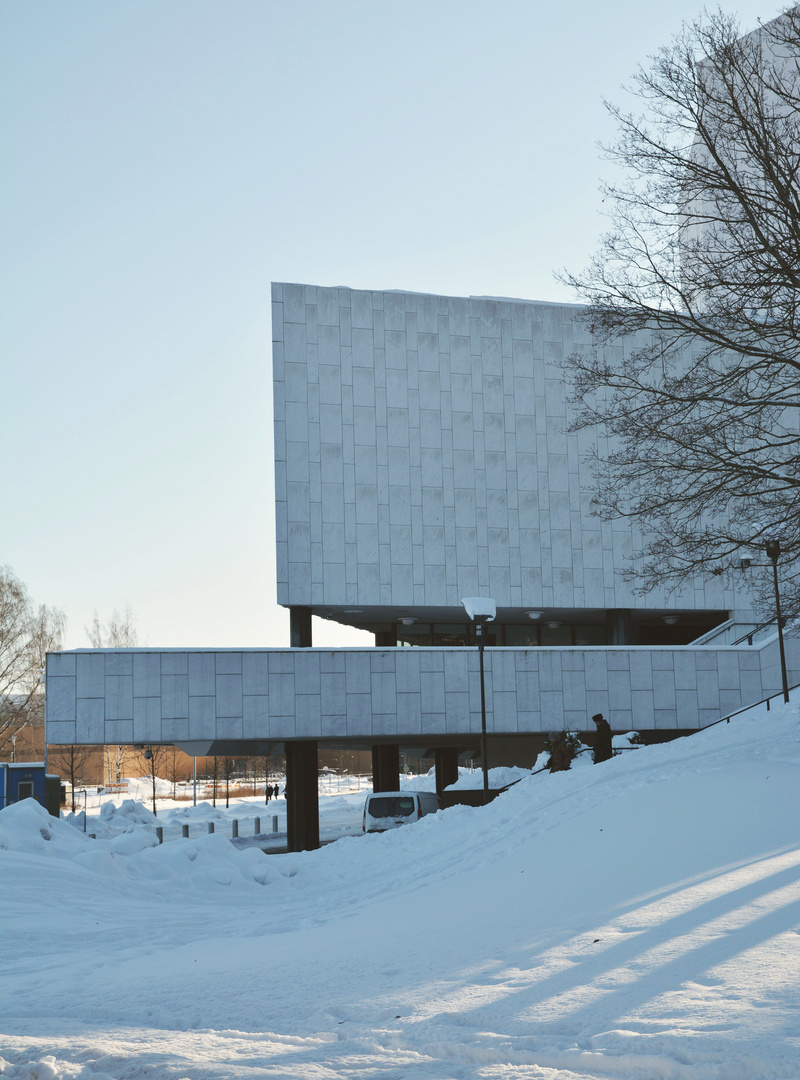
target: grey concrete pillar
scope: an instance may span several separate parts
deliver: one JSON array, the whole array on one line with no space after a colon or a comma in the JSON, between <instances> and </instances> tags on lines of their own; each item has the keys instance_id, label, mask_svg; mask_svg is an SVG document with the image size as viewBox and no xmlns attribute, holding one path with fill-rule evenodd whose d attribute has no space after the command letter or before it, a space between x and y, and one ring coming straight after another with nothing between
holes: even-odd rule
<instances>
[{"instance_id":1,"label":"grey concrete pillar","mask_svg":"<svg viewBox=\"0 0 800 1080\"><path fill-rule=\"evenodd\" d=\"M287 798L287 827L289 851L313 850L319 847L318 745L316 740L302 740L285 743L286 767L286 788L284 794Z\"/></svg>"},{"instance_id":2,"label":"grey concrete pillar","mask_svg":"<svg viewBox=\"0 0 800 1080\"><path fill-rule=\"evenodd\" d=\"M444 789L458 780L458 747L441 747L435 749L435 767L436 789L437 794L441 794Z\"/></svg>"},{"instance_id":3,"label":"grey concrete pillar","mask_svg":"<svg viewBox=\"0 0 800 1080\"><path fill-rule=\"evenodd\" d=\"M382 791L399 791L399 778L400 774L399 763L399 744L377 744L372 746L373 790L377 792Z\"/></svg>"},{"instance_id":4,"label":"grey concrete pillar","mask_svg":"<svg viewBox=\"0 0 800 1080\"><path fill-rule=\"evenodd\" d=\"M290 610L290 647L295 648L312 646L312 635L311 612L309 607L293 606Z\"/></svg>"}]
</instances>

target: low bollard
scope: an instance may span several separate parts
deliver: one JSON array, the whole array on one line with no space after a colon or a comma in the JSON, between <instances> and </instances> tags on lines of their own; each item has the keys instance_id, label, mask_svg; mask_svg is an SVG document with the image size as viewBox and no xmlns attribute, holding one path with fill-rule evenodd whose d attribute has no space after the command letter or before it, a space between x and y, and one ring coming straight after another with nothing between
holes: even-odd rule
<instances>
[{"instance_id":1,"label":"low bollard","mask_svg":"<svg viewBox=\"0 0 800 1080\"><path fill-rule=\"evenodd\" d=\"M261 821L260 817L256 817L254 823L254 835L259 835L261 830Z\"/></svg>"},{"instance_id":2,"label":"low bollard","mask_svg":"<svg viewBox=\"0 0 800 1080\"><path fill-rule=\"evenodd\" d=\"M163 844L163 826L156 826L156 833L158 844Z\"/></svg>"},{"instance_id":3,"label":"low bollard","mask_svg":"<svg viewBox=\"0 0 800 1080\"><path fill-rule=\"evenodd\" d=\"M182 834L183 838L189 838L189 824L182 824Z\"/></svg>"},{"instance_id":4,"label":"low bollard","mask_svg":"<svg viewBox=\"0 0 800 1080\"><path fill-rule=\"evenodd\" d=\"M215 830L215 823L213 822L209 822L208 825L208 832L209 834L213 834Z\"/></svg>"},{"instance_id":5,"label":"low bollard","mask_svg":"<svg viewBox=\"0 0 800 1080\"><path fill-rule=\"evenodd\" d=\"M272 829L273 833L278 833L278 816L273 814L272 821Z\"/></svg>"},{"instance_id":6,"label":"low bollard","mask_svg":"<svg viewBox=\"0 0 800 1080\"><path fill-rule=\"evenodd\" d=\"M237 819L232 820L232 839L238 838L238 829L239 823Z\"/></svg>"}]
</instances>

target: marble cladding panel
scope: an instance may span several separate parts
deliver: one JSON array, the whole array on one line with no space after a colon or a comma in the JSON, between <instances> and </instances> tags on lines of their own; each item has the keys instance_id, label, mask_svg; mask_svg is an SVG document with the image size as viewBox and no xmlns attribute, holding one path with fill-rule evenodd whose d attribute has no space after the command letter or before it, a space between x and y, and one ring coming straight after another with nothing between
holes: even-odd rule
<instances>
[{"instance_id":1,"label":"marble cladding panel","mask_svg":"<svg viewBox=\"0 0 800 1080\"><path fill-rule=\"evenodd\" d=\"M218 719L242 718L243 697L242 690L242 678L241 674L224 673L216 675L216 710Z\"/></svg>"},{"instance_id":2,"label":"marble cladding panel","mask_svg":"<svg viewBox=\"0 0 800 1080\"><path fill-rule=\"evenodd\" d=\"M181 719L188 718L189 692L188 675L162 675L161 682L162 716L164 720Z\"/></svg>"},{"instance_id":3,"label":"marble cladding panel","mask_svg":"<svg viewBox=\"0 0 800 1080\"><path fill-rule=\"evenodd\" d=\"M193 738L202 739L215 738L217 729L216 702L215 696L192 696L189 700L189 725Z\"/></svg>"},{"instance_id":4,"label":"marble cladding panel","mask_svg":"<svg viewBox=\"0 0 800 1080\"><path fill-rule=\"evenodd\" d=\"M77 742L76 724L58 721L47 721L47 738L48 744L73 744Z\"/></svg>"},{"instance_id":5,"label":"marble cladding panel","mask_svg":"<svg viewBox=\"0 0 800 1080\"><path fill-rule=\"evenodd\" d=\"M77 654L73 653L49 653L46 658L46 668L47 678L59 676L70 677L75 677L77 665Z\"/></svg>"},{"instance_id":6,"label":"marble cladding panel","mask_svg":"<svg viewBox=\"0 0 800 1080\"><path fill-rule=\"evenodd\" d=\"M108 720L105 721L105 743L112 745L124 745L131 744L134 740L133 730L134 730L133 719L116 721Z\"/></svg>"},{"instance_id":7,"label":"marble cladding panel","mask_svg":"<svg viewBox=\"0 0 800 1080\"><path fill-rule=\"evenodd\" d=\"M365 737L480 730L480 695L478 657L475 649L403 649L293 650L133 653L130 665L104 652L64 654L48 665L46 721L50 740L100 743L118 740L137 742L224 738L326 738L336 734ZM615 730L694 728L766 695L755 649L652 649L619 647L607 649L486 649L487 729L492 732L543 731L581 716L584 731L593 712L605 711ZM85 678L80 694L77 673L107 666L113 671L128 667L130 675L102 674L102 696L95 676ZM76 656L75 676L52 673L72 669L68 656ZM164 669L184 667L184 673L164 674Z\"/></svg>"},{"instance_id":8,"label":"marble cladding panel","mask_svg":"<svg viewBox=\"0 0 800 1080\"><path fill-rule=\"evenodd\" d=\"M158 741L162 736L161 695L154 697L139 697L134 699L133 742L139 742ZM199 725L192 730L200 730ZM86 741L84 738L78 741Z\"/></svg>"},{"instance_id":9,"label":"marble cladding panel","mask_svg":"<svg viewBox=\"0 0 800 1080\"><path fill-rule=\"evenodd\" d=\"M74 726L76 719L76 678L72 676L62 676L51 672L65 669L63 664L51 664L48 657L46 684L46 708L47 720L62 725L66 728L70 724ZM58 658L62 660L63 654Z\"/></svg>"},{"instance_id":10,"label":"marble cladding panel","mask_svg":"<svg viewBox=\"0 0 800 1080\"><path fill-rule=\"evenodd\" d=\"M81 735L80 742L90 744L105 742L104 718L104 710L105 704L103 698L88 698L78 697L76 704L76 730Z\"/></svg>"},{"instance_id":11,"label":"marble cladding panel","mask_svg":"<svg viewBox=\"0 0 800 1080\"><path fill-rule=\"evenodd\" d=\"M215 655L211 653L193 653L188 656L189 697L213 697L215 693Z\"/></svg>"},{"instance_id":12,"label":"marble cladding panel","mask_svg":"<svg viewBox=\"0 0 800 1080\"><path fill-rule=\"evenodd\" d=\"M131 675L125 676L105 674L105 721L133 721L133 680Z\"/></svg>"},{"instance_id":13,"label":"marble cladding panel","mask_svg":"<svg viewBox=\"0 0 800 1080\"><path fill-rule=\"evenodd\" d=\"M77 653L77 695L79 699L92 698L103 698L105 693L105 655L101 652L94 653L90 652Z\"/></svg>"}]
</instances>

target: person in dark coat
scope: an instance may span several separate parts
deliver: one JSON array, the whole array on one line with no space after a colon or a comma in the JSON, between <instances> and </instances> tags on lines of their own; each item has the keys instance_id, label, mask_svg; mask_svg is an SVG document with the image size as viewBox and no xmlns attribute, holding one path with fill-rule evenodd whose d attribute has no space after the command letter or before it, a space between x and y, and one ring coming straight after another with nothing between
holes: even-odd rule
<instances>
[{"instance_id":1,"label":"person in dark coat","mask_svg":"<svg viewBox=\"0 0 800 1080\"><path fill-rule=\"evenodd\" d=\"M608 760L613 756L612 741L612 734L610 726L608 722L600 712L592 717L597 729L597 733L595 741L593 759L594 763L598 763Z\"/></svg>"},{"instance_id":2,"label":"person in dark coat","mask_svg":"<svg viewBox=\"0 0 800 1080\"><path fill-rule=\"evenodd\" d=\"M567 743L566 731L559 732L553 731L549 735L551 749L548 767L550 772L570 770L571 756Z\"/></svg>"}]
</instances>

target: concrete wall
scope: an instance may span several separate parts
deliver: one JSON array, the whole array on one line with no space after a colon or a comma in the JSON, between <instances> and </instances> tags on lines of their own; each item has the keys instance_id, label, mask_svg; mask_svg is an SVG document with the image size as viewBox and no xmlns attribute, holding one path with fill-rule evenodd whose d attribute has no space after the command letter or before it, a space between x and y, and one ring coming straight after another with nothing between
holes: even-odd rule
<instances>
[{"instance_id":1,"label":"concrete wall","mask_svg":"<svg viewBox=\"0 0 800 1080\"><path fill-rule=\"evenodd\" d=\"M47 662L47 740L51 743L129 743L251 739L356 738L472 733L480 731L480 701L477 651L470 648L414 648L386 649L293 649L202 651L96 650L49 654ZM781 689L774 640L759 648L628 648L486 649L488 731L495 733L541 732L563 725L586 730L590 714L603 710L615 729L657 729L696 728ZM789 640L790 681L800 681L800 649L797 638Z\"/></svg>"},{"instance_id":2,"label":"concrete wall","mask_svg":"<svg viewBox=\"0 0 800 1080\"><path fill-rule=\"evenodd\" d=\"M641 542L632 522L603 523L591 515L592 479L584 460L595 435L564 433L570 417L561 362L576 348L591 348L591 338L577 306L275 284L273 298L278 601L286 605L458 607L462 596L490 595L500 607L623 608L642 606L620 573ZM728 592L715 577L671 595L657 590L648 596L649 607L744 610L749 604ZM607 351L610 359L623 357L638 341L624 338Z\"/></svg>"}]
</instances>

